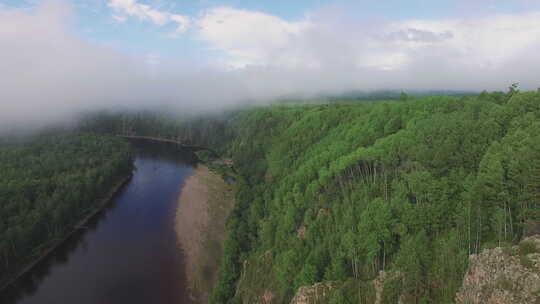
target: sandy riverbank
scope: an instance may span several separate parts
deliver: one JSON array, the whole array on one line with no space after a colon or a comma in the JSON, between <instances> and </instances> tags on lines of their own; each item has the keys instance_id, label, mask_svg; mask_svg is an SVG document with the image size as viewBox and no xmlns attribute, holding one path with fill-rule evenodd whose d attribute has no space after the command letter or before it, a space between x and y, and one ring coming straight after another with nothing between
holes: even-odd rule
<instances>
[{"instance_id":1,"label":"sandy riverbank","mask_svg":"<svg viewBox=\"0 0 540 304\"><path fill-rule=\"evenodd\" d=\"M217 279L217 272L220 262L226 230L225 228L226 220L234 204L234 191L233 186L229 185L218 175L203 165L198 165L194 174L185 181L178 202L175 226L180 247L184 254L186 269L186 275L188 279L193 297L197 298L197 302L206 303L209 293L214 286Z\"/></svg>"}]
</instances>

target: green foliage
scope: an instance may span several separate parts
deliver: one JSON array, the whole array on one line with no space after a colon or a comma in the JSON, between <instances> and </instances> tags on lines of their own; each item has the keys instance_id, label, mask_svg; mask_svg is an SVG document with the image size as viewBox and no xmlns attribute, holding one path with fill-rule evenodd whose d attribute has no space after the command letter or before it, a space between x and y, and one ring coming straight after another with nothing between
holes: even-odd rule
<instances>
[{"instance_id":1,"label":"green foliage","mask_svg":"<svg viewBox=\"0 0 540 304\"><path fill-rule=\"evenodd\" d=\"M250 110L238 114L229 125L236 137L228 146L238 171L245 179L244 186L250 194L240 195L237 201L243 211L235 220L246 223L234 225L237 241L250 244L237 252L239 266L245 258L271 252L274 257L273 271L267 273L281 283L279 293L291 296L301 286L324 280L343 281L351 279L369 282L383 269L394 269L404 274L399 288L405 302L452 302L467 266L468 255L491 243L501 244L522 237L524 223L538 216L538 198L540 178L540 97L538 93L520 92L515 88L508 93L483 93L477 97L431 97L420 99L403 98L399 101L371 103L338 103L326 105L274 106ZM345 302L358 300L344 291L334 293L331 301ZM395 299L396 294L389 294L387 299ZM222 268L222 277L229 275Z\"/></svg>"},{"instance_id":2,"label":"green foliage","mask_svg":"<svg viewBox=\"0 0 540 304\"><path fill-rule=\"evenodd\" d=\"M200 161L205 163L210 161L212 156L212 155L209 151L205 150L201 151L194 152Z\"/></svg>"},{"instance_id":3,"label":"green foliage","mask_svg":"<svg viewBox=\"0 0 540 304\"><path fill-rule=\"evenodd\" d=\"M329 293L326 299L324 299L316 303L326 303L335 304L348 303L352 304L361 303L373 303L375 300L375 292L374 288L372 284L357 280L353 279L349 279L345 281L340 283L334 281L329 291Z\"/></svg>"},{"instance_id":4,"label":"green foliage","mask_svg":"<svg viewBox=\"0 0 540 304\"><path fill-rule=\"evenodd\" d=\"M399 299L402 293L402 281L400 277L396 278L389 279L384 282L382 295L381 299L381 303L384 304L390 304L399 303Z\"/></svg>"},{"instance_id":5,"label":"green foliage","mask_svg":"<svg viewBox=\"0 0 540 304\"><path fill-rule=\"evenodd\" d=\"M45 136L34 139L27 143L0 146L0 268L1 280L11 274L48 246L52 241L64 237L67 232L91 210L103 195L122 178L130 173L132 166L130 148L126 142L116 137L85 134L73 135Z\"/></svg>"},{"instance_id":6,"label":"green foliage","mask_svg":"<svg viewBox=\"0 0 540 304\"><path fill-rule=\"evenodd\" d=\"M532 241L521 241L519 245L519 254L525 256L529 254L536 253L538 252L538 250L535 243Z\"/></svg>"}]
</instances>

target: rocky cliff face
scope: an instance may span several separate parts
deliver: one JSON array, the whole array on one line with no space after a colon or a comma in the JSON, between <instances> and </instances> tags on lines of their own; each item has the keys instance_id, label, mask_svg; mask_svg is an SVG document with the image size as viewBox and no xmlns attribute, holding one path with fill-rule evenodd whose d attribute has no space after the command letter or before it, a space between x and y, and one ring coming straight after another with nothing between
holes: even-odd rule
<instances>
[{"instance_id":1,"label":"rocky cliff face","mask_svg":"<svg viewBox=\"0 0 540 304\"><path fill-rule=\"evenodd\" d=\"M471 255L469 259L469 269L464 278L462 286L455 298L456 303L463 304L540 304L540 235L535 235L526 238L515 246L500 247L486 250L477 255ZM328 296L332 290L339 282L323 282L308 286L300 287L290 304L303 304L328 303ZM369 303L382 303L383 286L386 281L401 275L393 272L387 273L381 272L377 278L371 282L375 294ZM401 299L403 295L398 298L397 303L407 303Z\"/></svg>"},{"instance_id":2,"label":"rocky cliff face","mask_svg":"<svg viewBox=\"0 0 540 304\"><path fill-rule=\"evenodd\" d=\"M317 283L313 285L300 287L294 297L289 304L312 304L325 303L328 295L332 288L332 283L328 282L324 282L322 283Z\"/></svg>"},{"instance_id":3,"label":"rocky cliff face","mask_svg":"<svg viewBox=\"0 0 540 304\"><path fill-rule=\"evenodd\" d=\"M291 301L290 304L317 304L336 303L336 299L329 301L331 294L336 288L343 287L346 282L333 281L331 282L327 281L313 284L314 285L300 287ZM377 277L363 286L364 294L360 296L360 303L368 303L379 304L383 303L383 294L385 282L389 280L402 279L402 273L391 271L390 272L380 271ZM357 282L351 284L355 285L355 289L360 288L359 283ZM402 303L401 299L398 299L398 304Z\"/></svg>"},{"instance_id":4,"label":"rocky cliff face","mask_svg":"<svg viewBox=\"0 0 540 304\"><path fill-rule=\"evenodd\" d=\"M477 255L471 255L469 262L469 269L464 279L462 287L456 296L456 303L470 304L483 303L489 304L532 303L540 303L540 235L536 235L524 239L518 246L508 247L498 247L494 249L485 250Z\"/></svg>"}]
</instances>

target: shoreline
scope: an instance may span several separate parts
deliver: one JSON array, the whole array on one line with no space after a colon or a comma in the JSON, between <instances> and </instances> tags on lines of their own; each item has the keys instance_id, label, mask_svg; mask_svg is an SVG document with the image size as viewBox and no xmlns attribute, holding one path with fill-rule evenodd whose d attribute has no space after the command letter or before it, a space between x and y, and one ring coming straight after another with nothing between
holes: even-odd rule
<instances>
[{"instance_id":1,"label":"shoreline","mask_svg":"<svg viewBox=\"0 0 540 304\"><path fill-rule=\"evenodd\" d=\"M88 214L75 224L69 232L67 232L65 236L57 240L53 240L50 245L45 245L46 249L43 250L43 252L27 263L19 270L14 272L13 276L0 281L0 292L2 292L10 286L14 284L30 272L40 263L43 261L56 251L56 249L64 243L83 227L88 222L109 205L116 194L131 180L133 173L128 173L130 174L120 179L111 190L107 192L106 196L99 200L99 202Z\"/></svg>"},{"instance_id":2,"label":"shoreline","mask_svg":"<svg viewBox=\"0 0 540 304\"><path fill-rule=\"evenodd\" d=\"M191 298L201 303L206 303L211 292L217 281L217 276L221 260L223 245L226 234L226 220L234 204L234 187L223 180L223 178L203 164L198 164L194 170L194 174L187 179L183 185L179 196L175 219L175 229L179 247L184 257L185 272L189 287Z\"/></svg>"}]
</instances>

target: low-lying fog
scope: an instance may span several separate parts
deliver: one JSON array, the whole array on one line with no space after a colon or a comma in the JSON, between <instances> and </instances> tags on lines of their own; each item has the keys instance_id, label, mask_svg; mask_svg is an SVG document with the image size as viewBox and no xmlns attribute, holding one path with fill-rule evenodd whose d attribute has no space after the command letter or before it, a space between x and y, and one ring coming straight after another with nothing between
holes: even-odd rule
<instances>
[{"instance_id":1,"label":"low-lying fog","mask_svg":"<svg viewBox=\"0 0 540 304\"><path fill-rule=\"evenodd\" d=\"M450 90L504 90L510 83L519 82L522 89L536 89L540 84L540 9L506 14L472 13L445 19L385 21L384 16L358 18L344 7L330 7L312 12L300 19L291 21L263 13L224 7L211 8L200 14L185 32L219 54L225 60L194 63L181 57L153 61L142 55L127 54L118 48L85 40L70 27L79 16L68 1L42 1L34 8L16 8L0 4L0 131L25 126L39 126L68 119L80 111L114 107L145 108L164 105L180 111L213 111L245 103L263 103L284 95L310 96L316 94L336 94L350 90L394 89L417 90L443 89ZM136 1L126 1L132 5L138 5Z\"/></svg>"}]
</instances>

